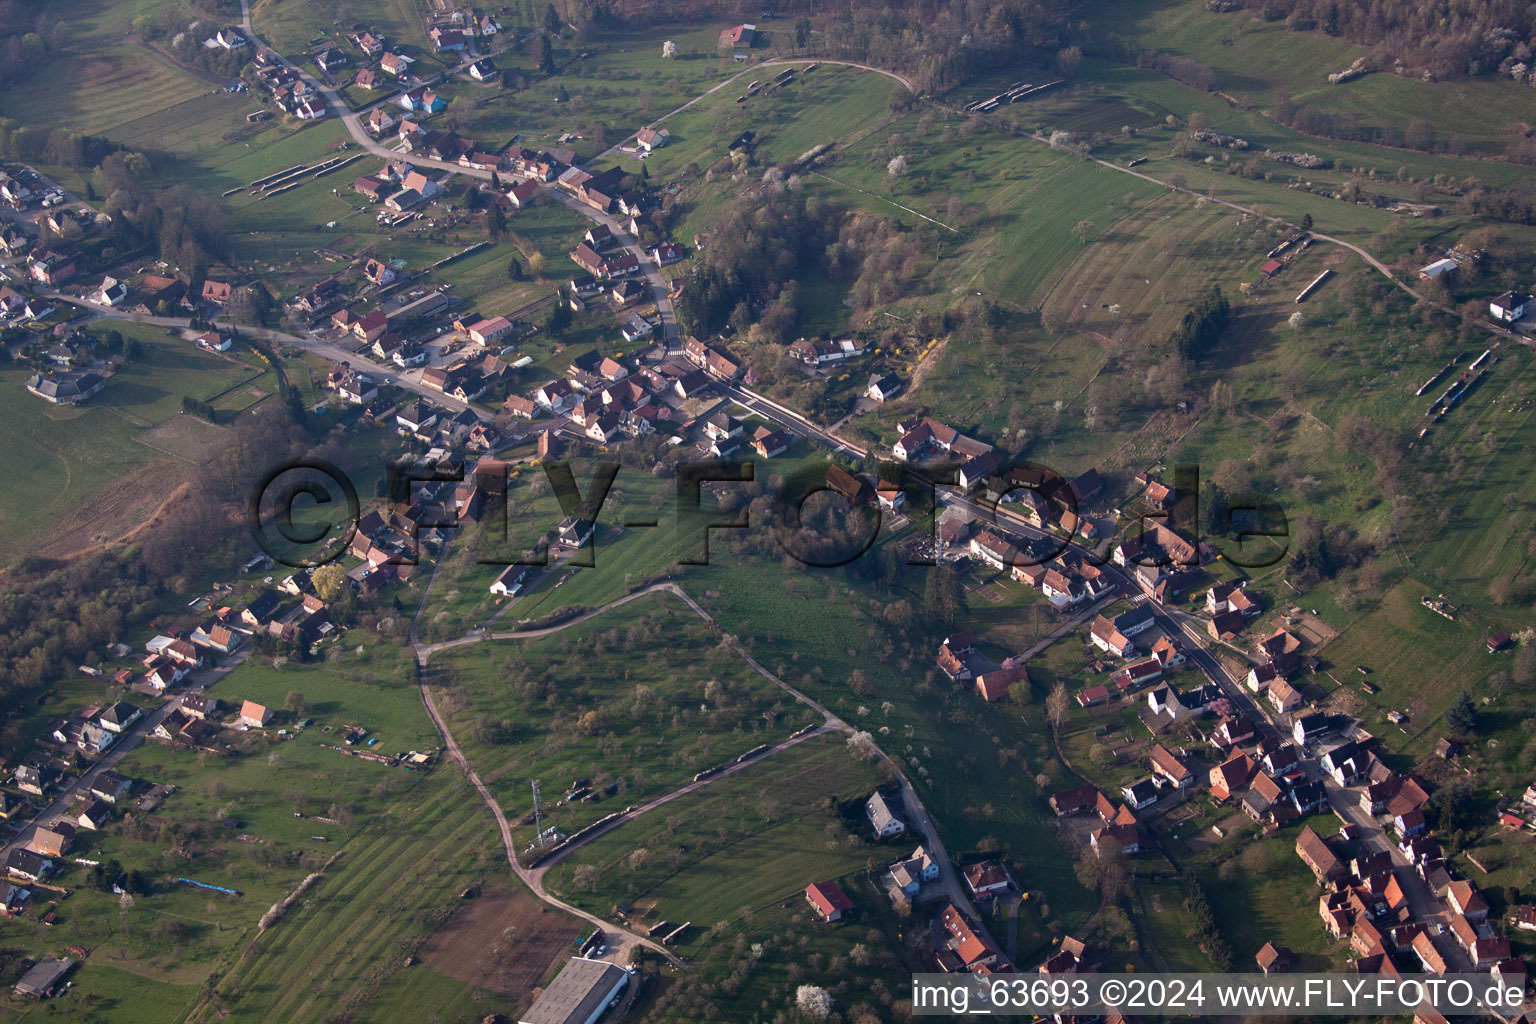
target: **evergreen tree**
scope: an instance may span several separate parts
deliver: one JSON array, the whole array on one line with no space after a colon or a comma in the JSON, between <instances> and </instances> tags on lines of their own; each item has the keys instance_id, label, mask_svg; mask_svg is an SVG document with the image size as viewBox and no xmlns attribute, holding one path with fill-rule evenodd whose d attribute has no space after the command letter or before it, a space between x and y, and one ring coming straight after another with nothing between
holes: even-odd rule
<instances>
[{"instance_id":1,"label":"evergreen tree","mask_svg":"<svg viewBox=\"0 0 1536 1024\"><path fill-rule=\"evenodd\" d=\"M1446 711L1444 716L1447 726L1456 733L1465 734L1475 733L1477 726L1477 712L1472 698L1467 691L1462 691L1453 701Z\"/></svg>"}]
</instances>

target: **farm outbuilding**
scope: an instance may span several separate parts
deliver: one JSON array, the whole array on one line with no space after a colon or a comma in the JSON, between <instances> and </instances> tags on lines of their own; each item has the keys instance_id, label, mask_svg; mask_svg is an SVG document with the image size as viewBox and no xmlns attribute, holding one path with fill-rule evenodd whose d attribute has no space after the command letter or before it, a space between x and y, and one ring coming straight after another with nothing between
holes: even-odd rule
<instances>
[{"instance_id":1,"label":"farm outbuilding","mask_svg":"<svg viewBox=\"0 0 1536 1024\"><path fill-rule=\"evenodd\" d=\"M526 1012L519 1017L519 1024L593 1024L617 998L629 981L628 972L612 963L573 957Z\"/></svg>"}]
</instances>

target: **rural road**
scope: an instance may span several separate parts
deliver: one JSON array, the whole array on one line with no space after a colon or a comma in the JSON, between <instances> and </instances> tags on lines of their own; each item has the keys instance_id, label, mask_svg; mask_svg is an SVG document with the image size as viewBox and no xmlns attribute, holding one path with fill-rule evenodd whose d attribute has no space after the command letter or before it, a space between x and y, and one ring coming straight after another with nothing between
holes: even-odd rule
<instances>
[{"instance_id":1,"label":"rural road","mask_svg":"<svg viewBox=\"0 0 1536 1024\"><path fill-rule=\"evenodd\" d=\"M319 83L298 68L294 68L338 113L352 138L364 149L387 160L404 160L413 166L488 179L491 173L388 149L369 136L358 114L352 113L333 86ZM585 218L610 227L624 242L624 247L639 259L655 295L668 349L676 347L678 332L666 284L638 246L619 231L617 219L585 206L556 186L545 185L544 192ZM1160 626L1174 635L1182 634L1193 642L1189 659L1239 706L1251 709L1261 721L1275 727L1265 709L1250 698L1207 649L1207 641L1186 623L1179 623L1157 605L1151 605ZM820 441L835 449L867 454L863 448L746 388L730 387L727 394L797 433ZM956 880L933 824L899 765L881 752L882 756L901 780L906 808L945 870L944 882L961 906L970 906ZM513 869L518 870L510 831L500 809L463 757L431 703L430 693L423 682L422 693L449 748L496 815ZM479 635L417 649L422 665L433 651L489 639L514 639L545 634L584 621L586 615L547 630ZM1415 299L1424 300L1420 292L1396 278L1385 264L1360 246L1314 230L1313 235L1355 253ZM817 58L769 60L734 75L653 122L657 124L762 66L812 63ZM737 645L737 650L760 674L827 716L828 726L848 728L827 710L772 675ZM1098 164L1166 188L1202 198L1196 190L1176 187L1151 175L1096 158ZM1019 532L1031 536L1044 535L1015 514L1000 508L997 517ZM911 88L910 79L884 69L850 62L820 62L844 64L887 76ZM650 589L669 589L688 603L696 613L713 625L713 619L673 583ZM1129 596L1137 593L1126 572L1112 565L1108 571ZM1255 217L1260 215L1252 207L1206 196L1207 200ZM248 0L242 0L245 27L257 45L266 45L251 29ZM1478 320L1480 326L1510 337L1511 333ZM1024 137L1049 146L1049 139L1035 133ZM609 928L605 923L577 911L578 915ZM537 889L546 901L565 906ZM300 339L289 339L295 344L313 346ZM639 594L622 597L619 603L635 598ZM619 147L610 147L604 157Z\"/></svg>"},{"instance_id":2,"label":"rural road","mask_svg":"<svg viewBox=\"0 0 1536 1024\"><path fill-rule=\"evenodd\" d=\"M585 205L556 185L545 183L542 192L583 217L610 228L623 249L635 255L651 289L662 328L662 336L669 350L677 347L679 334L668 284L635 239L623 233L616 218ZM351 110L334 85L319 81L278 54L278 59L317 91L338 116L355 142L367 151L388 160L406 162L416 167L451 172L489 181L493 172L470 168L454 163L393 151L372 138L363 125L360 114ZM249 0L242 0L242 26L256 46L277 52L256 34L251 24Z\"/></svg>"},{"instance_id":3,"label":"rural road","mask_svg":"<svg viewBox=\"0 0 1536 1024\"><path fill-rule=\"evenodd\" d=\"M1411 285L1395 276L1391 269L1378 258L1360 246L1340 238L1323 233L1314 227L1303 229L1301 225L1267 214L1261 214L1254 208L1212 196L1191 188L1173 185L1146 173L1097 157L1089 157L1094 163L1148 182L1170 191L1182 193L1256 217L1280 224L1297 231L1306 230L1315 238L1331 243L1357 254L1370 266L1386 277L1394 285L1418 301L1422 301L1443 312L1469 322L1491 333L1529 345L1534 343L1522 335L1490 321L1430 300ZM1020 136L1050 146L1050 140L1042 134L1034 133Z\"/></svg>"},{"instance_id":4,"label":"rural road","mask_svg":"<svg viewBox=\"0 0 1536 1024\"><path fill-rule=\"evenodd\" d=\"M487 410L424 386L408 372L363 356L354 351L324 340L299 336L269 328L229 324L230 329L242 335L300 348L337 363L352 363L370 376L383 379L402 389L429 399L435 404L456 412L468 409L484 423L495 419ZM120 319L173 329L189 330L189 318L159 316L106 307L56 291L48 291L47 297L86 309L94 315L89 319Z\"/></svg>"},{"instance_id":5,"label":"rural road","mask_svg":"<svg viewBox=\"0 0 1536 1024\"><path fill-rule=\"evenodd\" d=\"M697 780L654 799L570 847L538 868L525 868L518 862L514 840L503 810L463 754L433 702L429 686L424 679L418 683L425 705L449 753L495 816L510 867L538 898L619 936L619 943L611 946L610 957L622 963L629 948L637 944L659 951L676 965L682 963L665 948L618 925L582 911L549 894L542 883L546 871L573 850L637 816L753 764L814 735L838 732L853 733L852 727L821 704L773 674L731 637L730 646L750 667L768 681L823 716L823 725L809 733L784 740L758 757L703 780ZM419 666L425 667L432 653L480 642L535 639L565 630L642 597L663 591L678 597L707 624L727 637L714 618L677 584L666 581L643 588L555 626L500 633L473 633L452 641L415 646ZM940 884L951 901L981 922L966 894L932 818L897 761L872 743L877 756L899 780L907 819L941 869Z\"/></svg>"},{"instance_id":6,"label":"rural road","mask_svg":"<svg viewBox=\"0 0 1536 1024\"><path fill-rule=\"evenodd\" d=\"M1238 710L1252 718L1261 732L1288 737L1290 730L1282 719L1246 690L1240 679L1234 679L1211 649L1213 642L1198 624L1144 597L1125 569L1105 560L1101 566L1125 596L1151 610L1158 627L1170 636L1184 638L1187 660L1222 691ZM1356 795L1319 770L1315 758L1303 759L1310 775L1322 781L1330 806L1338 817L1359 826L1370 848L1391 850L1401 883L1414 906L1435 907L1441 906L1416 873L1406 869L1406 858L1387 835L1381 823L1359 809ZM837 449L847 449L867 457L865 449L744 387L732 386L726 390L735 399L782 428ZM1002 504L995 506L996 522L1024 536L1054 538ZM948 501L986 520L994 515L993 508L959 495L951 495ZM1076 554L1095 564L1102 562L1093 551L1074 541L1070 546ZM1060 628L1052 633L1052 639L1064 632Z\"/></svg>"}]
</instances>

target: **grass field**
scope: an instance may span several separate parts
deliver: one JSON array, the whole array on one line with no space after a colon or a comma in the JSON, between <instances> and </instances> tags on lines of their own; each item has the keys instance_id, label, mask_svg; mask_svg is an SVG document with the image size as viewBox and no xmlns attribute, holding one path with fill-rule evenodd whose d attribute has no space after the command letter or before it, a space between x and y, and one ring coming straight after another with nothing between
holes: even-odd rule
<instances>
[{"instance_id":1,"label":"grass field","mask_svg":"<svg viewBox=\"0 0 1536 1024\"><path fill-rule=\"evenodd\" d=\"M983 707L970 691L949 693L928 683L913 689L914 658L925 666L932 655L921 637L890 638L880 609L895 601L914 602L923 584L917 573L892 594L840 571L796 569L760 553L766 537L750 537L738 540L716 530L710 541L710 566L677 568L677 580L772 670L831 705L840 714L879 733L888 751L904 758L926 802L940 810L952 850L963 850L992 835L1009 847L1031 889L1043 893L1056 913L1071 921L1092 907L1068 868L1072 855L1046 823L1042 794L1060 777L1054 757L1041 751L1043 721L1030 707ZM599 556L597 569L582 569L558 590L541 587L511 614L521 618L546 614L562 606L593 606L619 595L631 581L675 563L679 549L658 530L632 530ZM1015 629L1021 599L996 604L972 597L976 628L998 633L999 657L1028 637ZM479 644L451 655L444 661L455 678L468 670L466 714L497 711L483 696L484 653ZM963 749L964 770L928 773L928 761L941 751ZM850 693L847 681L856 668L868 677L871 691L858 697ZM490 747L471 757L493 765L509 756ZM638 601L613 614L647 614ZM457 658L468 656L483 667L460 669ZM563 760L572 754L563 737L555 746ZM604 630L607 614L580 628ZM526 796L513 789L511 806L522 809ZM540 721L544 713L530 706L526 713ZM559 634L568 647L573 634ZM512 662L496 673L505 678ZM990 741L978 747L978 734Z\"/></svg>"},{"instance_id":2,"label":"grass field","mask_svg":"<svg viewBox=\"0 0 1536 1024\"><path fill-rule=\"evenodd\" d=\"M547 877L548 883L580 906L602 915L617 903L644 904L652 908L642 920L645 926L660 920L693 921L699 934L747 909L754 912L799 893L812 881L833 880L863 868L869 857L897 857L903 851L874 848L844 825L828 802L866 797L879 782L872 767L853 758L841 736L812 739L672 802L609 833L558 864ZM575 882L575 869L584 863L596 867L599 876L591 885Z\"/></svg>"},{"instance_id":3,"label":"grass field","mask_svg":"<svg viewBox=\"0 0 1536 1024\"><path fill-rule=\"evenodd\" d=\"M566 144L588 158L701 94L722 79L743 69L733 62L720 59L714 52L714 28L670 30L643 29L620 32L599 32L579 45L567 40L554 41L554 56L560 72L513 94L496 90L467 89L478 103L469 127L476 134L504 144L516 134L521 144L533 147ZM502 58L502 66L529 66L528 56L513 51ZM661 58L662 42L671 39L680 47L680 57L672 60ZM558 142L567 133L574 137Z\"/></svg>"},{"instance_id":4,"label":"grass field","mask_svg":"<svg viewBox=\"0 0 1536 1024\"><path fill-rule=\"evenodd\" d=\"M1354 621L1320 653L1337 679L1356 678L1358 665L1370 669L1369 681L1382 691L1377 695L1358 694L1358 700L1374 711L1372 728L1388 748L1414 754L1425 753L1446 730L1439 715L1461 689L1478 690L1478 681L1501 665L1487 654L1483 641L1489 630L1467 621L1449 621L1420 604L1420 598L1438 593L1423 581L1409 578L1382 594L1379 606ZM1402 731L1386 722L1385 713L1391 710L1406 711L1411 718Z\"/></svg>"},{"instance_id":5,"label":"grass field","mask_svg":"<svg viewBox=\"0 0 1536 1024\"><path fill-rule=\"evenodd\" d=\"M56 1004L77 1019L179 1020L195 1005L193 1018L323 1020L346 1006L362 1006L403 963L404 950L420 949L452 913L461 887L505 872L495 866L501 852L489 815L453 772L415 773L344 756L331 748L342 725L362 725L381 740L378 749L436 748L437 736L412 684L407 651L384 646L359 645L333 650L322 665L278 667L254 657L219 683L213 692L227 707L249 697L281 708L289 690L306 696L311 726L282 739L279 728L293 729L292 714L263 733L227 734L239 751L223 759L149 744L132 751L118 770L141 781L178 787L162 808L80 836L82 857L111 858L148 872L158 887L153 895L127 901L83 887L85 868L70 868L59 880L76 892L57 907L60 923L45 930L29 919L0 923L5 944L55 951L74 943L91 951L68 998ZM335 853L338 860L281 923L258 936L259 916ZM235 898L175 885L168 879L182 875L240 890ZM128 1012L109 995L113 982L152 996ZM409 1001L382 1006L372 1019L407 1020L414 1004ZM49 1009L37 1009L37 1019L52 1019Z\"/></svg>"},{"instance_id":6,"label":"grass field","mask_svg":"<svg viewBox=\"0 0 1536 1024\"><path fill-rule=\"evenodd\" d=\"M668 570L680 554L676 518L666 504L675 488L670 480L646 477L626 467L620 470L597 519L594 550L549 569L534 588L515 599L514 607L496 622L502 631L566 606L597 607L619 597L639 583ZM483 624L508 602L488 590L507 562L532 549L562 518L558 500L545 484L542 469L515 466L509 498L505 539L498 524L486 523L463 531L454 541L444 573L444 585L437 589L421 624L423 638L430 641L454 637ZM583 460L572 460L578 486L586 493L591 467ZM659 525L651 528L623 528L623 522L654 517Z\"/></svg>"},{"instance_id":7,"label":"grass field","mask_svg":"<svg viewBox=\"0 0 1536 1024\"><path fill-rule=\"evenodd\" d=\"M50 61L17 88L7 89L0 99L0 115L30 121L30 112L45 104L62 125L81 133L114 136L114 130L137 120L148 110L170 108L216 91L215 86L194 77L156 53L127 42L95 45L74 55ZM229 107L239 102L225 97Z\"/></svg>"},{"instance_id":8,"label":"grass field","mask_svg":"<svg viewBox=\"0 0 1536 1024\"><path fill-rule=\"evenodd\" d=\"M938 814L949 850L957 856L990 836L998 840L1018 869L1021 882L1050 907L1050 915L1073 927L1093 909L1094 901L1079 886L1070 867L1077 850L1054 828L1043 800L1065 776L1049 747L1038 706L984 705L971 689L951 687L943 680L913 682L929 671L932 647L924 634L908 630L892 636L880 610L892 604L917 601L923 570L914 570L890 595L876 599L881 590L851 581L844 572L793 569L745 557L731 546L724 543L710 567L690 570L682 582L727 629L742 638L757 658L790 682L805 689L860 728L870 729L888 753L901 758L925 803ZM972 626L986 639L992 622L1013 617L974 597ZM872 692L856 695L849 685L855 669L867 677ZM941 771L934 758L949 758Z\"/></svg>"},{"instance_id":9,"label":"grass field","mask_svg":"<svg viewBox=\"0 0 1536 1024\"><path fill-rule=\"evenodd\" d=\"M217 428L195 428L204 443L186 450L192 457L168 457L144 431L181 415L182 397L209 398L244 380L259 385L264 377L261 368L227 357L207 353L161 329L114 321L95 330L115 329L144 343L144 355L120 368L100 394L81 408L51 406L23 391L28 372L17 368L0 370L0 385L14 398L0 408L0 421L10 442L0 460L4 468L6 501L0 517L6 528L0 556L7 558L35 550L46 537L51 554L119 536L165 500L186 475L187 465L208 455L218 436Z\"/></svg>"},{"instance_id":10,"label":"grass field","mask_svg":"<svg viewBox=\"0 0 1536 1024\"><path fill-rule=\"evenodd\" d=\"M1137 38L1145 46L1196 59L1217 71L1215 88L1257 107L1268 107L1283 97L1331 113L1353 113L1366 125L1403 127L1416 118L1424 118L1442 127L1442 136L1456 135L1475 149L1503 152L1509 125L1525 116L1529 106L1521 86L1504 77L1461 82L1425 82L1389 74L1375 74L1341 85L1329 85L1327 75L1344 69L1369 51L1318 31L1292 32L1283 20L1267 22L1246 11L1228 14L1212 13L1202 5L1185 2L1130 4L1116 0L1096 8L1095 15L1124 35Z\"/></svg>"},{"instance_id":11,"label":"grass field","mask_svg":"<svg viewBox=\"0 0 1536 1024\"><path fill-rule=\"evenodd\" d=\"M428 42L418 11L409 0L385 0L379 3L356 3L351 0L252 0L251 9L253 27L269 44L290 58L298 58L308 54L312 40L325 37L356 59L362 58L362 54L344 39L353 24L364 24L371 30L386 36L396 45L426 46Z\"/></svg>"},{"instance_id":12,"label":"grass field","mask_svg":"<svg viewBox=\"0 0 1536 1024\"><path fill-rule=\"evenodd\" d=\"M1289 948L1297 957L1297 970L1328 970L1337 959L1342 946L1328 935L1315 912L1317 885L1310 871L1293 851L1300 825L1293 825L1268 838L1254 838L1244 844L1240 857L1206 875L1203 885L1217 926L1233 953L1233 971L1252 971L1256 953L1267 941Z\"/></svg>"},{"instance_id":13,"label":"grass field","mask_svg":"<svg viewBox=\"0 0 1536 1024\"><path fill-rule=\"evenodd\" d=\"M624 805L640 803L689 781L698 770L727 761L761 743L777 741L817 718L748 667L734 653L721 647L711 631L674 598L664 594L646 597L541 640L485 642L439 654L426 669L440 707L468 757L514 819L524 817L530 807L529 782L539 778L545 790L545 825L572 831ZM561 801L559 793L580 777L600 791L612 784L614 792L598 803ZM639 661L626 655L666 635L668 657ZM520 847L533 839L532 823L514 828Z\"/></svg>"}]
</instances>

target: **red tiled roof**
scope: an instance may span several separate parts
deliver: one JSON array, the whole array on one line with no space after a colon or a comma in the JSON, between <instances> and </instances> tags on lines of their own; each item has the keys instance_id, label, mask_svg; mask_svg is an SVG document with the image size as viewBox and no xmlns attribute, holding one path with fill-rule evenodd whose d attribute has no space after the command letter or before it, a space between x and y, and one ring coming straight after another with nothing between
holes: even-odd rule
<instances>
[{"instance_id":1,"label":"red tiled roof","mask_svg":"<svg viewBox=\"0 0 1536 1024\"><path fill-rule=\"evenodd\" d=\"M836 912L844 912L853 909L853 903L836 882L816 882L807 886L805 891L808 899L824 917Z\"/></svg>"}]
</instances>

